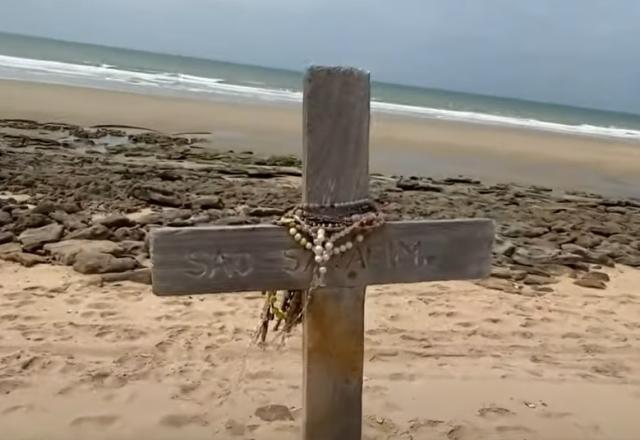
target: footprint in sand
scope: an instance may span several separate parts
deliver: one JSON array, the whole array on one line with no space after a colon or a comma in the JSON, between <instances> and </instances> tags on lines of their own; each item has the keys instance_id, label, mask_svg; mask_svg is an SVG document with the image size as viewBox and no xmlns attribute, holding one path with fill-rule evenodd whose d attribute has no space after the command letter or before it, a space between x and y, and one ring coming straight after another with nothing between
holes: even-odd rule
<instances>
[{"instance_id":1,"label":"footprint in sand","mask_svg":"<svg viewBox=\"0 0 640 440\"><path fill-rule=\"evenodd\" d=\"M7 395L16 390L22 388L28 387L29 385L27 382L19 380L13 379L6 379L4 380L0 380L0 395Z\"/></svg>"},{"instance_id":2,"label":"footprint in sand","mask_svg":"<svg viewBox=\"0 0 640 440\"><path fill-rule=\"evenodd\" d=\"M25 405L15 405L5 408L7 409L2 410L1 414L5 415L12 414L18 412L22 412L24 413L33 411L35 408L33 405L29 404Z\"/></svg>"},{"instance_id":3,"label":"footprint in sand","mask_svg":"<svg viewBox=\"0 0 640 440\"><path fill-rule=\"evenodd\" d=\"M545 411L539 412L539 416L546 419L560 419L573 416L573 414L569 412L546 411Z\"/></svg>"},{"instance_id":4,"label":"footprint in sand","mask_svg":"<svg viewBox=\"0 0 640 440\"><path fill-rule=\"evenodd\" d=\"M522 425L501 425L496 427L496 432L503 434L514 434L512 435L520 434L524 434L536 432Z\"/></svg>"},{"instance_id":5,"label":"footprint in sand","mask_svg":"<svg viewBox=\"0 0 640 440\"><path fill-rule=\"evenodd\" d=\"M99 415L85 416L78 417L74 419L70 422L70 426L75 427L89 426L100 427L107 427L112 425L119 420L119 416L107 414L103 415Z\"/></svg>"},{"instance_id":6,"label":"footprint in sand","mask_svg":"<svg viewBox=\"0 0 640 440\"><path fill-rule=\"evenodd\" d=\"M491 405L484 407L480 408L477 412L479 416L485 418L494 417L512 416L516 414L510 410L506 408L495 405Z\"/></svg>"},{"instance_id":7,"label":"footprint in sand","mask_svg":"<svg viewBox=\"0 0 640 440\"><path fill-rule=\"evenodd\" d=\"M95 302L88 304L86 307L90 309L98 310L102 310L113 309L114 307L115 306L111 303L101 302Z\"/></svg>"},{"instance_id":8,"label":"footprint in sand","mask_svg":"<svg viewBox=\"0 0 640 440\"><path fill-rule=\"evenodd\" d=\"M204 415L200 414L169 414L164 416L159 420L159 424L166 427L177 428L181 428L190 425L207 426L209 423L207 419Z\"/></svg>"}]
</instances>

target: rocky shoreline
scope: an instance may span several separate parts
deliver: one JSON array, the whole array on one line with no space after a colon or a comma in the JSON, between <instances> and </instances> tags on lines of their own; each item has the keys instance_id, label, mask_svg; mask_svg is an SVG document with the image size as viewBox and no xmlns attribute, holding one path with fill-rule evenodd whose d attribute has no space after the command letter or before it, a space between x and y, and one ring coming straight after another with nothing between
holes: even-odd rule
<instances>
[{"instance_id":1,"label":"rocky shoreline","mask_svg":"<svg viewBox=\"0 0 640 440\"><path fill-rule=\"evenodd\" d=\"M0 119L0 258L27 266L44 263L67 264L82 274L99 274L103 282L131 281L150 283L147 234L153 227L272 222L287 208L299 201L301 168L299 159L287 156L260 157L249 152L214 150L208 134L168 135L134 127L103 126L88 128L66 124ZM508 184L486 185L472 178L456 177L439 180L421 177L371 175L371 193L389 219L484 217L495 219L497 230L492 278L478 282L486 287L516 294L541 295L550 292L560 276L571 275L579 286L604 289L609 277L599 269L621 264L640 268L640 200L607 198L594 194L555 191L549 188Z\"/></svg>"}]
</instances>

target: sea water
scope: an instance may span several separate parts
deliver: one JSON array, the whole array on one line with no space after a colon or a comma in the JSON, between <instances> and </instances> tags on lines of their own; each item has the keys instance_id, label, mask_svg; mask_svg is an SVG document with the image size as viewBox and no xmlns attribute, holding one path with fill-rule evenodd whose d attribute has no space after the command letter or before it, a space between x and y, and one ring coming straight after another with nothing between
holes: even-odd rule
<instances>
[{"instance_id":1,"label":"sea water","mask_svg":"<svg viewBox=\"0 0 640 440\"><path fill-rule=\"evenodd\" d=\"M302 72L230 63L212 60L69 42L10 34L0 33L0 79L8 79L90 87L102 89L205 99L247 100L256 102L287 103L301 103ZM557 132L640 140L640 115L481 95L384 83L374 81L372 85L372 109L376 112L417 117L529 128Z\"/></svg>"}]
</instances>

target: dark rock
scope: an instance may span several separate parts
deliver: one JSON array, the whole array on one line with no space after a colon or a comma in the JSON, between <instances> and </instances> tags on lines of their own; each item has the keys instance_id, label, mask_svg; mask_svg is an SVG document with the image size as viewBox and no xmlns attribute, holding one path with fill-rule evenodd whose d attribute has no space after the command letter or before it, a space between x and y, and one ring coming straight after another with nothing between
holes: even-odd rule
<instances>
[{"instance_id":1,"label":"dark rock","mask_svg":"<svg viewBox=\"0 0 640 440\"><path fill-rule=\"evenodd\" d=\"M184 220L188 219L192 216L192 212L190 210L182 209L164 209L161 215L162 217L162 224L169 225L179 220Z\"/></svg>"},{"instance_id":2,"label":"dark rock","mask_svg":"<svg viewBox=\"0 0 640 440\"><path fill-rule=\"evenodd\" d=\"M499 267L494 267L491 272L491 277L503 279L516 280L522 280L527 276L527 272L520 270L512 270L507 268Z\"/></svg>"},{"instance_id":3,"label":"dark rock","mask_svg":"<svg viewBox=\"0 0 640 440\"><path fill-rule=\"evenodd\" d=\"M620 206L611 206L606 208L606 211L610 213L627 214L628 212L627 208Z\"/></svg>"},{"instance_id":4,"label":"dark rock","mask_svg":"<svg viewBox=\"0 0 640 440\"><path fill-rule=\"evenodd\" d=\"M144 230L137 228L119 227L113 234L114 240L119 241L129 240L136 241L143 241L146 235Z\"/></svg>"},{"instance_id":5,"label":"dark rock","mask_svg":"<svg viewBox=\"0 0 640 440\"><path fill-rule=\"evenodd\" d=\"M26 229L32 228L36 228L50 224L52 221L48 216L41 214L33 213L29 213L19 217L16 222L16 230L22 231Z\"/></svg>"},{"instance_id":6,"label":"dark rock","mask_svg":"<svg viewBox=\"0 0 640 440\"><path fill-rule=\"evenodd\" d=\"M297 157L293 155L273 155L265 159L256 160L256 164L262 165L273 166L296 167L301 167L301 160Z\"/></svg>"},{"instance_id":7,"label":"dark rock","mask_svg":"<svg viewBox=\"0 0 640 440\"><path fill-rule=\"evenodd\" d=\"M278 176L278 171L274 168L261 167L259 168L247 168L245 171L247 176L251 178L255 178L264 179L273 178Z\"/></svg>"},{"instance_id":8,"label":"dark rock","mask_svg":"<svg viewBox=\"0 0 640 440\"><path fill-rule=\"evenodd\" d=\"M570 244L564 244L561 246L562 250L566 251L566 252L584 257L586 257L589 253L589 251L583 247L579 245L572 243L568 243Z\"/></svg>"},{"instance_id":9,"label":"dark rock","mask_svg":"<svg viewBox=\"0 0 640 440\"><path fill-rule=\"evenodd\" d=\"M593 249L604 241L602 237L591 234L585 234L580 234L577 238L575 242L578 245L588 249Z\"/></svg>"},{"instance_id":10,"label":"dark rock","mask_svg":"<svg viewBox=\"0 0 640 440\"><path fill-rule=\"evenodd\" d=\"M191 204L194 208L203 209L222 209L224 206L224 202L220 197L214 196L208 196L202 197L196 199L191 202Z\"/></svg>"},{"instance_id":11,"label":"dark rock","mask_svg":"<svg viewBox=\"0 0 640 440\"><path fill-rule=\"evenodd\" d=\"M594 250L598 252L604 253L615 260L622 257L626 255L628 248L624 245L617 243L604 242Z\"/></svg>"},{"instance_id":12,"label":"dark rock","mask_svg":"<svg viewBox=\"0 0 640 440\"><path fill-rule=\"evenodd\" d=\"M130 227L135 226L136 222L127 217L123 215L113 215L105 218L99 221L99 223L109 228L113 228L115 229L123 227Z\"/></svg>"},{"instance_id":13,"label":"dark rock","mask_svg":"<svg viewBox=\"0 0 640 440\"><path fill-rule=\"evenodd\" d=\"M469 177L461 176L457 176L459 177L453 177L445 178L442 182L448 185L458 184L479 185L481 182L478 180L473 179Z\"/></svg>"},{"instance_id":14,"label":"dark rock","mask_svg":"<svg viewBox=\"0 0 640 440\"><path fill-rule=\"evenodd\" d=\"M11 252L13 253L0 254L0 258L4 259L6 261L14 262L20 264L25 267L31 267L38 264L46 263L47 259L39 255L21 252Z\"/></svg>"},{"instance_id":15,"label":"dark rock","mask_svg":"<svg viewBox=\"0 0 640 440\"><path fill-rule=\"evenodd\" d=\"M538 285L533 285L532 288L534 291L542 293L553 293L554 291L554 289L550 287L546 286Z\"/></svg>"},{"instance_id":16,"label":"dark rock","mask_svg":"<svg viewBox=\"0 0 640 440\"><path fill-rule=\"evenodd\" d=\"M584 279L595 279L600 280L605 282L609 282L611 280L610 279L609 275L603 272L595 271L585 273L582 277Z\"/></svg>"},{"instance_id":17,"label":"dark rock","mask_svg":"<svg viewBox=\"0 0 640 440\"><path fill-rule=\"evenodd\" d=\"M562 196L558 199L560 202L575 203L579 204L580 206L587 207L596 207L600 203L600 199L582 195L577 195L567 194Z\"/></svg>"},{"instance_id":18,"label":"dark rock","mask_svg":"<svg viewBox=\"0 0 640 440\"><path fill-rule=\"evenodd\" d=\"M512 242L508 240L505 240L501 242L497 242L494 246L494 252L499 255L503 255L508 257L512 256L516 249L516 247Z\"/></svg>"},{"instance_id":19,"label":"dark rock","mask_svg":"<svg viewBox=\"0 0 640 440\"><path fill-rule=\"evenodd\" d=\"M114 272L123 272L135 269L138 265L138 263L135 259L126 257L120 258L114 257L113 255L89 251L84 251L77 254L73 266L74 270L80 273L87 274L100 274Z\"/></svg>"},{"instance_id":20,"label":"dark rock","mask_svg":"<svg viewBox=\"0 0 640 440\"><path fill-rule=\"evenodd\" d=\"M516 270L525 272L526 274L537 275L545 277L551 277L551 273L544 269L540 266L529 266L525 265L513 264L511 267L512 270Z\"/></svg>"},{"instance_id":21,"label":"dark rock","mask_svg":"<svg viewBox=\"0 0 640 440\"><path fill-rule=\"evenodd\" d=\"M434 185L419 180L409 179L401 179L396 183L397 187L403 190L408 191L418 191L439 192L443 192L443 187Z\"/></svg>"},{"instance_id":22,"label":"dark rock","mask_svg":"<svg viewBox=\"0 0 640 440\"><path fill-rule=\"evenodd\" d=\"M157 175L161 180L168 181L176 181L182 179L182 176L174 170L160 170Z\"/></svg>"},{"instance_id":23,"label":"dark rock","mask_svg":"<svg viewBox=\"0 0 640 440\"><path fill-rule=\"evenodd\" d=\"M574 284L583 287L597 289L605 289L607 284L603 281L599 279L591 278L581 278L574 281Z\"/></svg>"},{"instance_id":24,"label":"dark rock","mask_svg":"<svg viewBox=\"0 0 640 440\"><path fill-rule=\"evenodd\" d=\"M197 214L190 218L191 222L195 225L204 225L209 223L210 221L210 217L208 213L204 212L203 213Z\"/></svg>"},{"instance_id":25,"label":"dark rock","mask_svg":"<svg viewBox=\"0 0 640 440\"><path fill-rule=\"evenodd\" d=\"M575 263L581 261L583 257L573 254L565 252L562 252L556 249L551 249L539 247L518 248L512 257L514 262L526 266L532 266L548 264L559 264L563 265Z\"/></svg>"},{"instance_id":26,"label":"dark rock","mask_svg":"<svg viewBox=\"0 0 640 440\"><path fill-rule=\"evenodd\" d=\"M574 264L562 264L552 263L550 264L543 264L537 267L538 270L542 270L546 272L550 276L560 276L569 275L574 272L571 268ZM573 263L579 265L583 263L579 262L577 263Z\"/></svg>"},{"instance_id":27,"label":"dark rock","mask_svg":"<svg viewBox=\"0 0 640 440\"><path fill-rule=\"evenodd\" d=\"M538 286L543 285L554 284L558 282L559 281L553 278L538 275L534 275L528 274L530 275L527 275L523 282L527 285L534 285Z\"/></svg>"},{"instance_id":28,"label":"dark rock","mask_svg":"<svg viewBox=\"0 0 640 440\"><path fill-rule=\"evenodd\" d=\"M133 197L152 204L171 207L178 207L182 205L182 201L171 191L160 187L152 186L146 186L144 187L138 187L133 189L132 192Z\"/></svg>"},{"instance_id":29,"label":"dark rock","mask_svg":"<svg viewBox=\"0 0 640 440\"><path fill-rule=\"evenodd\" d=\"M64 230L63 226L56 223L53 223L39 228L29 229L26 230L19 235L18 239L22 244L24 250L28 252L35 250L41 247L45 244L57 241L61 238Z\"/></svg>"},{"instance_id":30,"label":"dark rock","mask_svg":"<svg viewBox=\"0 0 640 440\"><path fill-rule=\"evenodd\" d=\"M578 262L567 265L573 269L586 272L590 270L590 266L588 263L582 262Z\"/></svg>"},{"instance_id":31,"label":"dark rock","mask_svg":"<svg viewBox=\"0 0 640 440\"><path fill-rule=\"evenodd\" d=\"M66 202L58 205L59 209L60 210L69 214L73 214L78 213L81 209L81 208L78 204L71 202Z\"/></svg>"},{"instance_id":32,"label":"dark rock","mask_svg":"<svg viewBox=\"0 0 640 440\"><path fill-rule=\"evenodd\" d=\"M615 234L608 237L608 241L614 243L624 244L627 245L631 244L634 240L633 237L630 236L626 234Z\"/></svg>"},{"instance_id":33,"label":"dark rock","mask_svg":"<svg viewBox=\"0 0 640 440\"><path fill-rule=\"evenodd\" d=\"M546 239L550 242L553 242L559 246L566 244L575 243L577 236L573 233L559 234L549 233L541 238Z\"/></svg>"},{"instance_id":34,"label":"dark rock","mask_svg":"<svg viewBox=\"0 0 640 440\"><path fill-rule=\"evenodd\" d=\"M525 237L529 238L540 237L548 232L548 228L542 227L533 227L526 225L512 225L507 228L503 233L504 236L513 238L518 237Z\"/></svg>"},{"instance_id":35,"label":"dark rock","mask_svg":"<svg viewBox=\"0 0 640 440\"><path fill-rule=\"evenodd\" d=\"M624 255L624 256L617 258L616 261L617 262L621 264L633 267L640 267L640 255Z\"/></svg>"},{"instance_id":36,"label":"dark rock","mask_svg":"<svg viewBox=\"0 0 640 440\"><path fill-rule=\"evenodd\" d=\"M615 267L615 261L608 255L604 252L594 251L590 251L585 258L586 262L594 264L600 264L609 267Z\"/></svg>"},{"instance_id":37,"label":"dark rock","mask_svg":"<svg viewBox=\"0 0 640 440\"><path fill-rule=\"evenodd\" d=\"M0 245L0 256L5 255L11 253L20 252L22 251L22 247L17 243L13 242L9 243L8 243Z\"/></svg>"},{"instance_id":38,"label":"dark rock","mask_svg":"<svg viewBox=\"0 0 640 440\"><path fill-rule=\"evenodd\" d=\"M0 244L3 244L11 242L15 240L15 235L11 232L8 231L4 232L0 232Z\"/></svg>"},{"instance_id":39,"label":"dark rock","mask_svg":"<svg viewBox=\"0 0 640 440\"><path fill-rule=\"evenodd\" d=\"M48 215L51 213L60 209L59 205L56 204L50 201L44 201L40 203L31 211L31 212L35 214L39 214Z\"/></svg>"},{"instance_id":40,"label":"dark rock","mask_svg":"<svg viewBox=\"0 0 640 440\"><path fill-rule=\"evenodd\" d=\"M70 234L65 238L69 240L72 239L102 240L105 240L111 237L111 232L106 226L99 224L75 231Z\"/></svg>"},{"instance_id":41,"label":"dark rock","mask_svg":"<svg viewBox=\"0 0 640 440\"><path fill-rule=\"evenodd\" d=\"M147 268L142 269L134 270L118 273L105 274L101 276L102 281L107 283L116 282L128 281L142 284L151 285L152 283L151 270Z\"/></svg>"},{"instance_id":42,"label":"dark rock","mask_svg":"<svg viewBox=\"0 0 640 440\"><path fill-rule=\"evenodd\" d=\"M84 222L80 217L68 214L63 211L55 211L48 216L58 222L64 225L68 230L73 231L87 227L87 223Z\"/></svg>"},{"instance_id":43,"label":"dark rock","mask_svg":"<svg viewBox=\"0 0 640 440\"><path fill-rule=\"evenodd\" d=\"M12 222L13 220L12 216L10 213L3 210L0 210L0 226L3 226L8 224Z\"/></svg>"},{"instance_id":44,"label":"dark rock","mask_svg":"<svg viewBox=\"0 0 640 440\"><path fill-rule=\"evenodd\" d=\"M288 407L284 405L272 404L263 406L256 409L255 414L257 417L264 421L270 422L279 421L293 421L294 419Z\"/></svg>"},{"instance_id":45,"label":"dark rock","mask_svg":"<svg viewBox=\"0 0 640 440\"><path fill-rule=\"evenodd\" d=\"M511 279L512 277L511 271L507 268L499 267L493 267L491 270L491 277L493 277L503 279Z\"/></svg>"},{"instance_id":46,"label":"dark rock","mask_svg":"<svg viewBox=\"0 0 640 440\"><path fill-rule=\"evenodd\" d=\"M229 217L224 217L215 221L214 224L217 225L235 225L254 224L258 223L257 219L252 218L243 216L227 216Z\"/></svg>"},{"instance_id":47,"label":"dark rock","mask_svg":"<svg viewBox=\"0 0 640 440\"><path fill-rule=\"evenodd\" d=\"M177 219L166 223L167 226L176 227L189 227L194 225L194 221L191 219Z\"/></svg>"},{"instance_id":48,"label":"dark rock","mask_svg":"<svg viewBox=\"0 0 640 440\"><path fill-rule=\"evenodd\" d=\"M560 252L554 256L551 262L553 264L563 265L567 265L576 264L581 262L583 258L582 256L566 252Z\"/></svg>"},{"instance_id":49,"label":"dark rock","mask_svg":"<svg viewBox=\"0 0 640 440\"><path fill-rule=\"evenodd\" d=\"M110 254L115 256L119 256L127 253L127 249L120 244L104 240L92 240L73 239L44 245L44 250L52 256L54 261L58 262L65 265L73 265L76 260L76 256L82 252L88 252L106 254Z\"/></svg>"},{"instance_id":50,"label":"dark rock","mask_svg":"<svg viewBox=\"0 0 640 440\"><path fill-rule=\"evenodd\" d=\"M622 228L619 224L611 222L607 222L597 225L592 225L587 229L591 232L595 234L607 237L615 234L619 234L623 233Z\"/></svg>"},{"instance_id":51,"label":"dark rock","mask_svg":"<svg viewBox=\"0 0 640 440\"><path fill-rule=\"evenodd\" d=\"M248 216L260 217L279 216L283 214L284 210L280 208L262 207L256 207L248 210Z\"/></svg>"},{"instance_id":52,"label":"dark rock","mask_svg":"<svg viewBox=\"0 0 640 440\"><path fill-rule=\"evenodd\" d=\"M571 232L572 228L572 225L563 221L562 221L554 223L551 227L551 231L555 232L556 233L566 233Z\"/></svg>"},{"instance_id":53,"label":"dark rock","mask_svg":"<svg viewBox=\"0 0 640 440\"><path fill-rule=\"evenodd\" d=\"M119 242L118 245L122 250L123 254L131 255L133 254L137 255L142 254L147 254L148 249L145 243L146 241L146 236L144 240L140 241L126 240Z\"/></svg>"},{"instance_id":54,"label":"dark rock","mask_svg":"<svg viewBox=\"0 0 640 440\"><path fill-rule=\"evenodd\" d=\"M141 225L157 224L158 225L162 224L163 220L163 217L160 213L152 212L142 215L141 215L136 218L136 222Z\"/></svg>"}]
</instances>

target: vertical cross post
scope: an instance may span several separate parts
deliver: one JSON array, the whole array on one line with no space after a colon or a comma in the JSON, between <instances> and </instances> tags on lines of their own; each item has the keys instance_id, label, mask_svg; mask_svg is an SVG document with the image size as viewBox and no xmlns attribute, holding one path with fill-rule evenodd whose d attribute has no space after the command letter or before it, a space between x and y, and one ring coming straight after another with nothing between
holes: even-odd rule
<instances>
[{"instance_id":1,"label":"vertical cross post","mask_svg":"<svg viewBox=\"0 0 640 440\"><path fill-rule=\"evenodd\" d=\"M357 285L314 289L311 293L304 319L304 342L303 403L304 407L303 440L357 440L361 439L364 336L364 306L366 285ZM370 105L370 85L369 74L358 69L334 67L313 67L307 71L304 84L303 145L304 170L303 199L305 203L325 205L368 198L369 167L368 152Z\"/></svg>"},{"instance_id":2,"label":"vertical cross post","mask_svg":"<svg viewBox=\"0 0 640 440\"><path fill-rule=\"evenodd\" d=\"M428 221L389 222L355 246L353 251L329 262L326 287L313 289L305 309L303 345L304 355L303 401L304 405L303 440L360 440L362 428L362 392L364 340L364 305L366 285L481 278L489 274L494 230L493 222L484 218ZM312 288L313 256L293 241L285 229L272 225L208 226L154 229L151 235L151 255L153 263L153 291L158 295L176 295L220 292ZM307 71L304 86L304 160L303 203L323 206L323 214L347 215L344 203L368 198L368 152L370 91L369 74L356 69L336 67L313 67ZM340 203L341 208L330 208Z\"/></svg>"}]
</instances>

